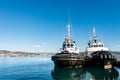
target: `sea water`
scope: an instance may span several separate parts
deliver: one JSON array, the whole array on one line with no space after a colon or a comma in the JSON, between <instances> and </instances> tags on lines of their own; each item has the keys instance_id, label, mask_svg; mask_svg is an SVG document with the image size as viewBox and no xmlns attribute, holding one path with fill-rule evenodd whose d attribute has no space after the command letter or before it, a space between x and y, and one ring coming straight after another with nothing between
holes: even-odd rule
<instances>
[{"instance_id":1,"label":"sea water","mask_svg":"<svg viewBox=\"0 0 120 80\"><path fill-rule=\"evenodd\" d=\"M106 70L104 69L94 67L78 68L60 68L54 67L54 63L51 61L50 57L6 57L4 58L0 58L0 80L120 80L120 75L119 77L120 71L120 69L115 67L116 68Z\"/></svg>"}]
</instances>

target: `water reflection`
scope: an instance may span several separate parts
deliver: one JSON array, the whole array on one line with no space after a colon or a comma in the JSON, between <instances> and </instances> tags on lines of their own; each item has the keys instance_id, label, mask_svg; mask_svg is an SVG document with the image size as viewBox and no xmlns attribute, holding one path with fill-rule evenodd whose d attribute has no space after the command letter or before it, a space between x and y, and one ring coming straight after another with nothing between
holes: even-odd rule
<instances>
[{"instance_id":1,"label":"water reflection","mask_svg":"<svg viewBox=\"0 0 120 80\"><path fill-rule=\"evenodd\" d=\"M73 68L75 69L67 68L61 68L55 67L54 70L51 71L51 75L54 80L82 80L80 79L84 80L86 75L86 73L85 69L81 68Z\"/></svg>"},{"instance_id":2,"label":"water reflection","mask_svg":"<svg viewBox=\"0 0 120 80\"><path fill-rule=\"evenodd\" d=\"M118 72L115 68L111 69L106 69L108 70L101 68L96 68L92 67L91 69L90 67L86 69L88 74L88 77L93 80L99 80L97 79L102 80L118 80L119 73Z\"/></svg>"},{"instance_id":3,"label":"water reflection","mask_svg":"<svg viewBox=\"0 0 120 80\"><path fill-rule=\"evenodd\" d=\"M54 80L118 80L119 73L118 72L115 68L107 70L106 70L102 68L93 68L95 67L89 68L91 67L87 68L89 67L85 68L72 68L74 69L68 68L60 68L56 67L51 71L51 75L53 79Z\"/></svg>"}]
</instances>

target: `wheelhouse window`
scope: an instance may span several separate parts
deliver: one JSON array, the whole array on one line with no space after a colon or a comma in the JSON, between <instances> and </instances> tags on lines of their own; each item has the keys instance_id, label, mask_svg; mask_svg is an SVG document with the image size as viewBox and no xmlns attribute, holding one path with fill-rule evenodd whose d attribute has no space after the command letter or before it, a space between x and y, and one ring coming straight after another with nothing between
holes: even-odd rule
<instances>
[{"instance_id":1,"label":"wheelhouse window","mask_svg":"<svg viewBox=\"0 0 120 80\"><path fill-rule=\"evenodd\" d=\"M96 45L97 48L99 45Z\"/></svg>"},{"instance_id":2,"label":"wheelhouse window","mask_svg":"<svg viewBox=\"0 0 120 80\"><path fill-rule=\"evenodd\" d=\"M73 47L73 44L71 44L71 47Z\"/></svg>"},{"instance_id":3,"label":"wheelhouse window","mask_svg":"<svg viewBox=\"0 0 120 80\"><path fill-rule=\"evenodd\" d=\"M70 44L67 44L67 47L70 48Z\"/></svg>"},{"instance_id":4,"label":"wheelhouse window","mask_svg":"<svg viewBox=\"0 0 120 80\"><path fill-rule=\"evenodd\" d=\"M103 47L103 45L100 46Z\"/></svg>"},{"instance_id":5,"label":"wheelhouse window","mask_svg":"<svg viewBox=\"0 0 120 80\"><path fill-rule=\"evenodd\" d=\"M91 47L94 47L92 44Z\"/></svg>"},{"instance_id":6,"label":"wheelhouse window","mask_svg":"<svg viewBox=\"0 0 120 80\"><path fill-rule=\"evenodd\" d=\"M102 47L102 45L99 45L99 47Z\"/></svg>"}]
</instances>

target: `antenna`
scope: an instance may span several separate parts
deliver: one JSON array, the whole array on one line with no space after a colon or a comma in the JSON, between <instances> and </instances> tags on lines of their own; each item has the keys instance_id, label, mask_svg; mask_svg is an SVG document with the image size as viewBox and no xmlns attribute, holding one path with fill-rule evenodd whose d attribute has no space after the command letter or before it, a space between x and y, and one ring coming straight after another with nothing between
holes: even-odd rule
<instances>
[{"instance_id":1,"label":"antenna","mask_svg":"<svg viewBox=\"0 0 120 80\"><path fill-rule=\"evenodd\" d=\"M97 38L96 31L96 30L94 26L94 23L93 25L93 38L96 43Z\"/></svg>"},{"instance_id":2,"label":"antenna","mask_svg":"<svg viewBox=\"0 0 120 80\"><path fill-rule=\"evenodd\" d=\"M95 27L93 27L93 35L97 34L96 33Z\"/></svg>"},{"instance_id":3,"label":"antenna","mask_svg":"<svg viewBox=\"0 0 120 80\"><path fill-rule=\"evenodd\" d=\"M69 7L68 10L68 20L67 31L67 37L70 38L70 25L71 27L70 22L70 18L69 11Z\"/></svg>"},{"instance_id":4,"label":"antenna","mask_svg":"<svg viewBox=\"0 0 120 80\"><path fill-rule=\"evenodd\" d=\"M93 37L95 41L97 37L96 35L96 31L94 26L93 28Z\"/></svg>"},{"instance_id":5,"label":"antenna","mask_svg":"<svg viewBox=\"0 0 120 80\"><path fill-rule=\"evenodd\" d=\"M93 35L97 34L96 33L95 27L94 26L94 22L92 20L93 30Z\"/></svg>"},{"instance_id":6,"label":"antenna","mask_svg":"<svg viewBox=\"0 0 120 80\"><path fill-rule=\"evenodd\" d=\"M67 28L67 37L70 38L70 23L68 23Z\"/></svg>"}]
</instances>

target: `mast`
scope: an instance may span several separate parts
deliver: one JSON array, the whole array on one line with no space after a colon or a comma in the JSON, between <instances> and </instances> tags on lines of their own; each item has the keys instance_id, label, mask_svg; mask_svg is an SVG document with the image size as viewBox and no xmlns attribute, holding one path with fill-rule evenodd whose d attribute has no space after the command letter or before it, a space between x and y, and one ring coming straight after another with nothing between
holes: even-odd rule
<instances>
[{"instance_id":1,"label":"mast","mask_svg":"<svg viewBox=\"0 0 120 80\"><path fill-rule=\"evenodd\" d=\"M71 37L70 30L70 23L68 23L67 28L67 38L70 38Z\"/></svg>"},{"instance_id":2,"label":"mast","mask_svg":"<svg viewBox=\"0 0 120 80\"><path fill-rule=\"evenodd\" d=\"M68 10L68 18L67 31L67 38L70 39L71 38L71 34L69 33L71 33L70 28L71 27L70 22L70 18L69 11L69 7Z\"/></svg>"},{"instance_id":3,"label":"mast","mask_svg":"<svg viewBox=\"0 0 120 80\"><path fill-rule=\"evenodd\" d=\"M97 37L95 27L93 27L93 39L96 43L97 40Z\"/></svg>"}]
</instances>

